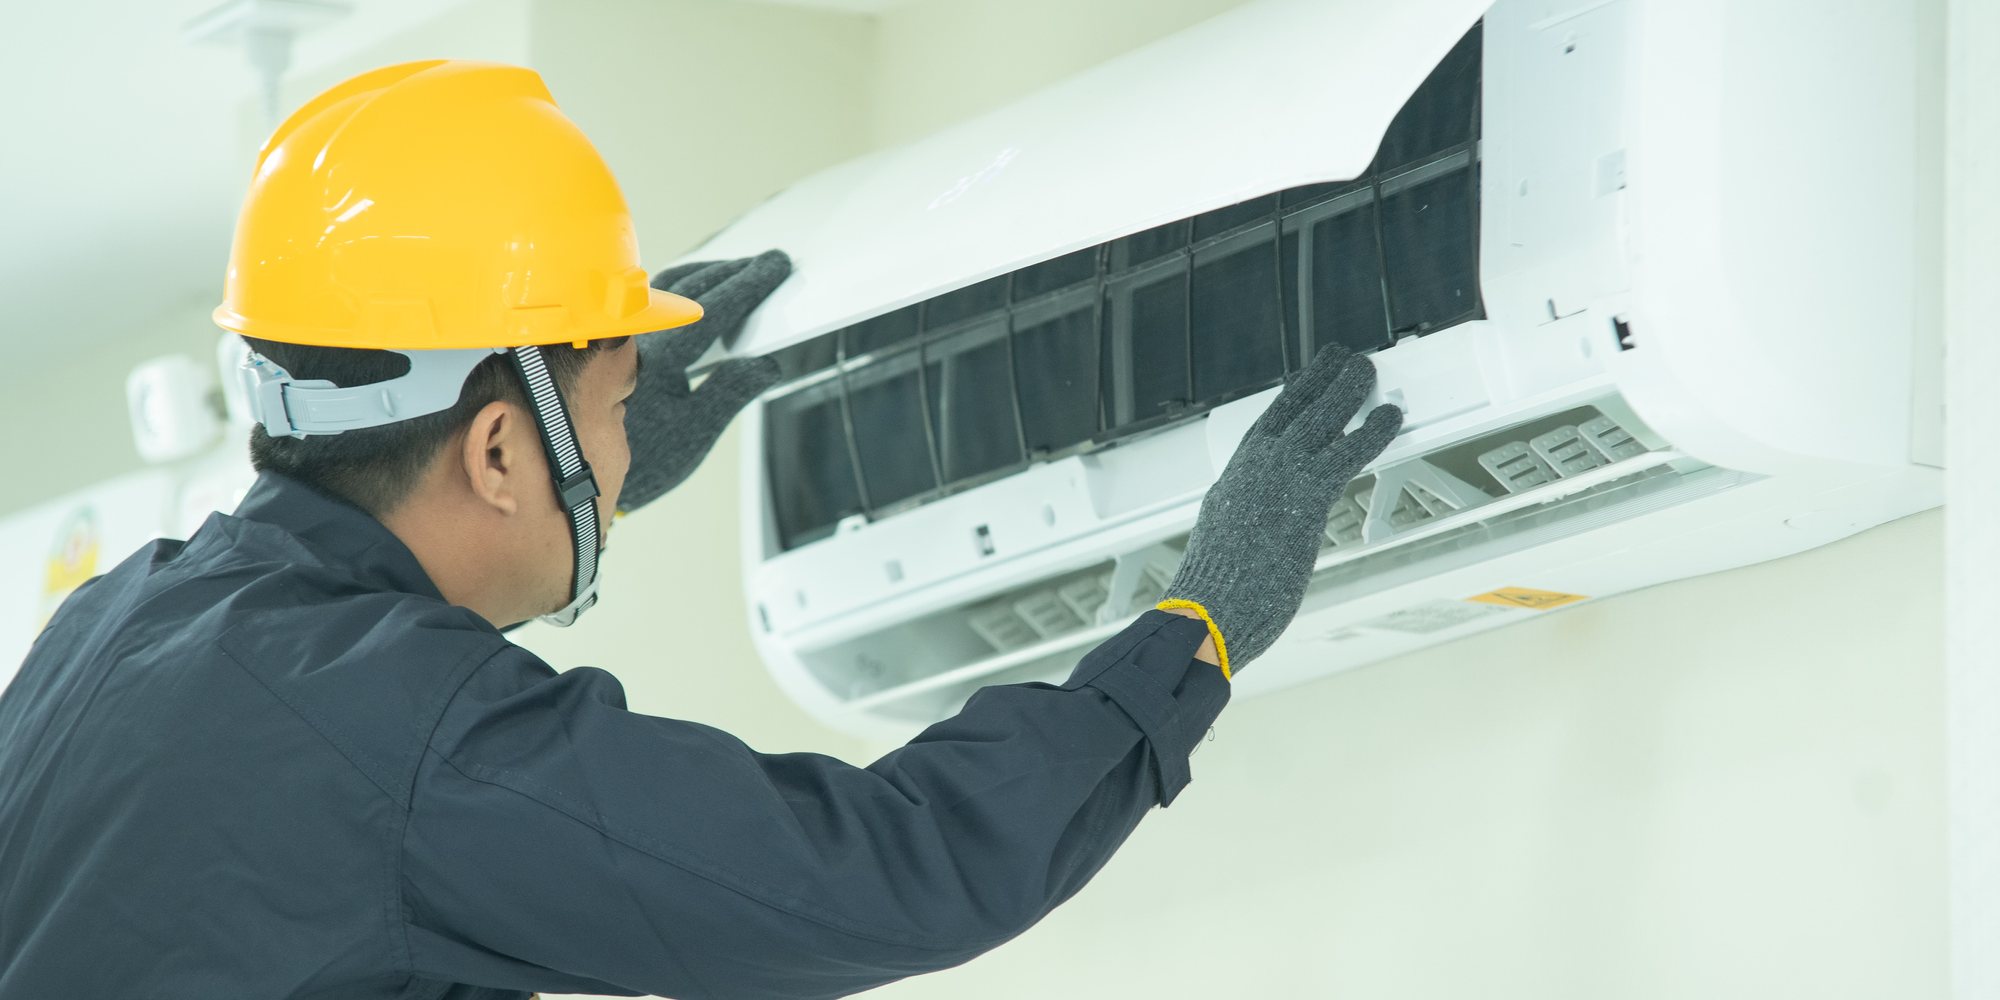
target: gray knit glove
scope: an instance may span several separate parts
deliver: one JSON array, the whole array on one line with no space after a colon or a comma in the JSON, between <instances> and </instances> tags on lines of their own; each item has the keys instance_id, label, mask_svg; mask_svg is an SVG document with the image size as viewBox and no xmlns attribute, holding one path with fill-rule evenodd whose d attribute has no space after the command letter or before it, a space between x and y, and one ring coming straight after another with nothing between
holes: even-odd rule
<instances>
[{"instance_id":1,"label":"gray knit glove","mask_svg":"<svg viewBox=\"0 0 2000 1000\"><path fill-rule=\"evenodd\" d=\"M1203 613L1216 637L1226 675L1267 651L1297 614L1318 552L1329 510L1356 474L1385 449L1401 428L1402 414L1394 405L1378 405L1354 434L1342 434L1375 384L1375 370L1368 359L1328 345L1286 386L1246 434L1218 481L1207 492L1178 572L1168 588L1161 608L1192 608Z\"/></svg>"},{"instance_id":2,"label":"gray knit glove","mask_svg":"<svg viewBox=\"0 0 2000 1000\"><path fill-rule=\"evenodd\" d=\"M651 286L696 300L704 308L704 318L684 328L639 336L641 382L628 404L625 421L633 457L619 500L620 511L634 511L681 484L694 470L735 415L781 377L776 361L767 357L735 359L718 364L698 390L691 388L686 369L718 339L734 339L749 315L791 272L791 262L785 253L773 249L755 257L719 262L690 262L655 274Z\"/></svg>"}]
</instances>

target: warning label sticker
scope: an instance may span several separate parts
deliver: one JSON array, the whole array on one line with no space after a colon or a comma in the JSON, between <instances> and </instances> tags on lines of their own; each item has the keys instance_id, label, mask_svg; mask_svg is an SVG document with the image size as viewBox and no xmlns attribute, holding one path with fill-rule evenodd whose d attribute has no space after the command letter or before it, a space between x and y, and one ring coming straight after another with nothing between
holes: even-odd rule
<instances>
[{"instance_id":1,"label":"warning label sticker","mask_svg":"<svg viewBox=\"0 0 2000 1000\"><path fill-rule=\"evenodd\" d=\"M1534 610L1547 610L1587 600L1588 596L1519 587L1507 587L1466 598L1466 602Z\"/></svg>"}]
</instances>

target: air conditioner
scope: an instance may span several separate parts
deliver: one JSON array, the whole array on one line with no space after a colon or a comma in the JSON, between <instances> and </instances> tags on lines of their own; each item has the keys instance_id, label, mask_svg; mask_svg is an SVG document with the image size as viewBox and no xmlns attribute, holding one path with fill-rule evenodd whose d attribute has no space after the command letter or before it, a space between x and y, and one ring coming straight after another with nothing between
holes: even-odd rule
<instances>
[{"instance_id":1,"label":"air conditioner","mask_svg":"<svg viewBox=\"0 0 2000 1000\"><path fill-rule=\"evenodd\" d=\"M1936 298L1936 24L1898 4L1825 8L1798 0L1264 1L1239 8L983 117L810 177L754 209L690 256L714 259L785 247L798 269L720 356L775 355L787 379L748 412L743 466L745 591L757 648L785 691L828 723L868 737L898 738L952 711L979 685L1056 677L1160 596L1205 491L1286 373L1328 342L1374 355L1383 397L1407 409L1406 431L1332 510L1304 610L1285 638L1238 681L1239 695L1267 691L1632 589L1790 554L1941 503Z\"/></svg>"}]
</instances>

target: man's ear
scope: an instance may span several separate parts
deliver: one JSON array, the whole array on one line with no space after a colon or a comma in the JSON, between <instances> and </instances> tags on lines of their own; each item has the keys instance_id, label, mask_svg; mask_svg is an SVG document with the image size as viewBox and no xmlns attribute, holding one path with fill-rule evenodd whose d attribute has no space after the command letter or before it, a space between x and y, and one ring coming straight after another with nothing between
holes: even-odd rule
<instances>
[{"instance_id":1,"label":"man's ear","mask_svg":"<svg viewBox=\"0 0 2000 1000\"><path fill-rule=\"evenodd\" d=\"M460 446L460 462L466 483L475 497L504 514L512 515L518 511L519 492L526 470L524 466L525 449L540 443L525 436L525 416L518 408L503 400L487 403L472 419Z\"/></svg>"}]
</instances>

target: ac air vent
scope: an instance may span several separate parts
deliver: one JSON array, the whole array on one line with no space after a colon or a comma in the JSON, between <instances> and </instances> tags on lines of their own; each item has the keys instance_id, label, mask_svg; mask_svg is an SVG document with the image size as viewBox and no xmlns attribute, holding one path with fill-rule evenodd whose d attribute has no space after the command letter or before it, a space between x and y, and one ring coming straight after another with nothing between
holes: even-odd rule
<instances>
[{"instance_id":1,"label":"ac air vent","mask_svg":"<svg viewBox=\"0 0 2000 1000\"><path fill-rule=\"evenodd\" d=\"M1330 511L1310 592L1318 594L1390 573L1416 577L1473 556L1571 533L1652 509L1648 499L1669 491L1709 493L1756 478L1714 469L1645 443L1659 440L1615 397L1522 423L1365 474L1353 483ZM1177 532L1096 562L901 622L889 631L875 631L800 651L806 668L844 706L922 715L952 708L977 686L1003 680L1046 679L1073 664L1078 648L1101 639L1159 600L1177 568L1188 536ZM1539 478L1531 484L1513 470L1529 458ZM878 657L882 649L923 650L922 656Z\"/></svg>"}]
</instances>

